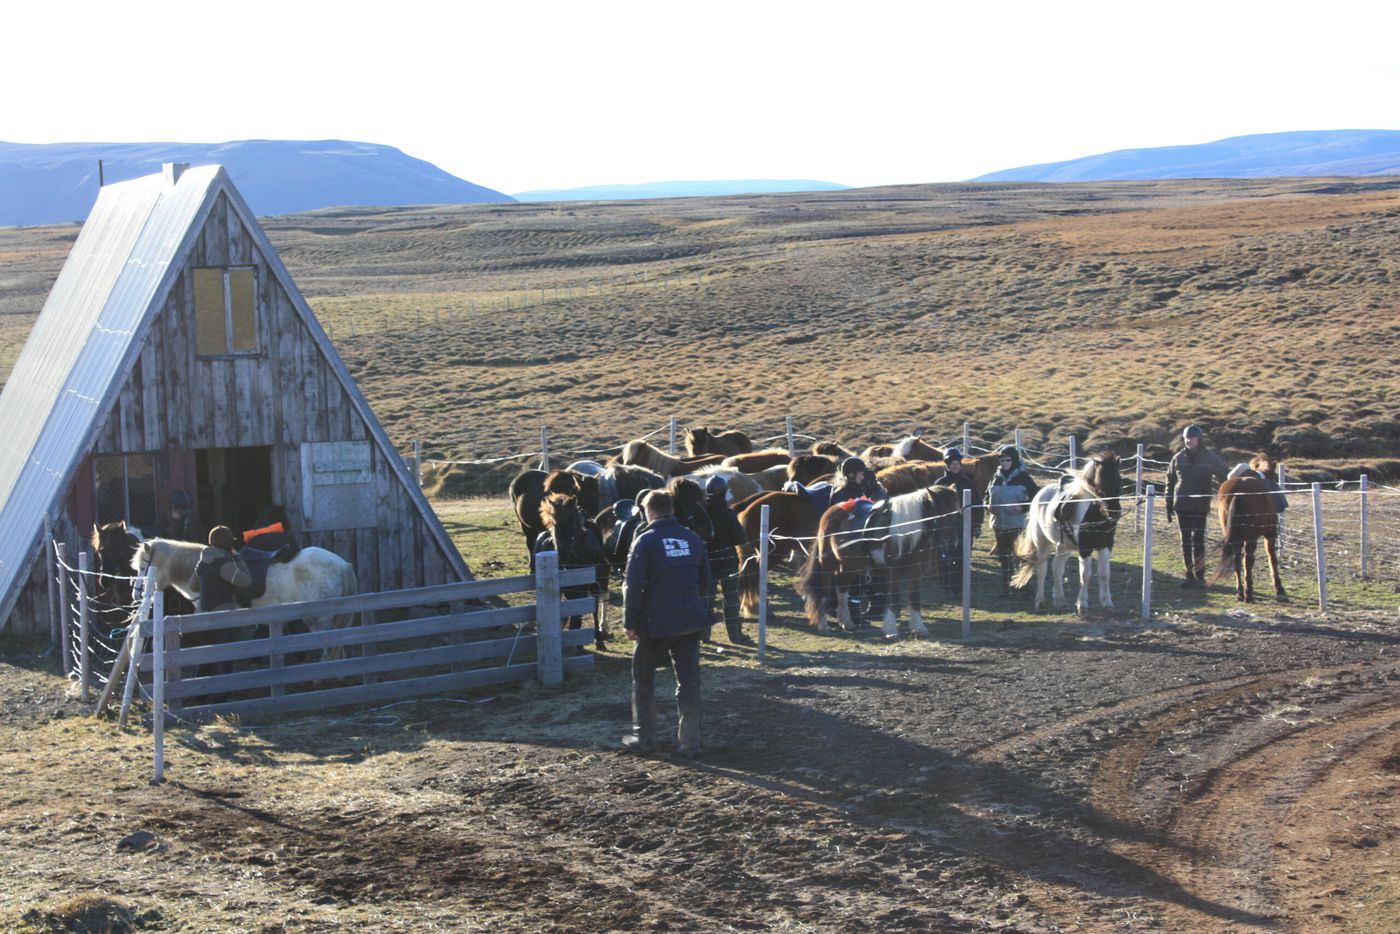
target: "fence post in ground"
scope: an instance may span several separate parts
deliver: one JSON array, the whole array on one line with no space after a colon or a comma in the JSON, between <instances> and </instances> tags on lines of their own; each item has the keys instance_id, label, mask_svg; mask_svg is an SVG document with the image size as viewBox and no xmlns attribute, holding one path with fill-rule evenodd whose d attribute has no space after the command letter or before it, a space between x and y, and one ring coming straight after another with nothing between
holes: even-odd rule
<instances>
[{"instance_id":1,"label":"fence post in ground","mask_svg":"<svg viewBox=\"0 0 1400 934\"><path fill-rule=\"evenodd\" d=\"M1143 477L1144 445L1140 443L1136 445L1136 456L1134 506L1141 506L1143 492ZM1141 512L1140 508L1135 511L1134 522L1136 531L1141 529Z\"/></svg>"},{"instance_id":2,"label":"fence post in ground","mask_svg":"<svg viewBox=\"0 0 1400 934\"><path fill-rule=\"evenodd\" d=\"M413 446L414 451L412 463L414 480L418 488L422 489L422 479L421 466L422 460L421 439L414 439Z\"/></svg>"},{"instance_id":3,"label":"fence post in ground","mask_svg":"<svg viewBox=\"0 0 1400 934\"><path fill-rule=\"evenodd\" d=\"M1023 456L1023 452L1022 429L1018 428L1014 429L1013 443L1018 455Z\"/></svg>"},{"instance_id":4,"label":"fence post in ground","mask_svg":"<svg viewBox=\"0 0 1400 934\"><path fill-rule=\"evenodd\" d=\"M1360 477L1360 572L1363 579L1369 578L1370 553L1368 504L1369 482L1369 476L1363 473Z\"/></svg>"},{"instance_id":5,"label":"fence post in ground","mask_svg":"<svg viewBox=\"0 0 1400 934\"><path fill-rule=\"evenodd\" d=\"M1069 470L1075 470L1078 466L1078 448L1077 437L1071 433L1068 440L1069 448Z\"/></svg>"},{"instance_id":6,"label":"fence post in ground","mask_svg":"<svg viewBox=\"0 0 1400 934\"><path fill-rule=\"evenodd\" d=\"M972 490L963 489L962 494L962 540L961 544L962 566L962 638L969 638L971 633L970 626L972 563Z\"/></svg>"},{"instance_id":7,"label":"fence post in ground","mask_svg":"<svg viewBox=\"0 0 1400 934\"><path fill-rule=\"evenodd\" d=\"M537 653L538 677L543 686L556 686L562 683L563 673L560 593L558 553L554 551L546 551L536 554L536 591Z\"/></svg>"},{"instance_id":8,"label":"fence post in ground","mask_svg":"<svg viewBox=\"0 0 1400 934\"><path fill-rule=\"evenodd\" d=\"M758 575L759 579L758 638L757 657L760 662L766 661L768 598L768 578L770 535L770 508L768 504L762 504L760 516L760 529L758 555L759 565Z\"/></svg>"},{"instance_id":9,"label":"fence post in ground","mask_svg":"<svg viewBox=\"0 0 1400 934\"><path fill-rule=\"evenodd\" d=\"M131 623L131 636L122 704L118 720L119 729L125 727L139 677L140 662L148 629L146 619L154 598L155 569L148 569L145 579L139 582L141 595L137 610Z\"/></svg>"},{"instance_id":10,"label":"fence post in ground","mask_svg":"<svg viewBox=\"0 0 1400 934\"><path fill-rule=\"evenodd\" d=\"M79 616L79 656L81 703L86 704L90 702L91 665L90 644L90 615L87 577L89 573L90 563L90 555L87 549L83 549L78 556L79 571L77 581Z\"/></svg>"},{"instance_id":11,"label":"fence post in ground","mask_svg":"<svg viewBox=\"0 0 1400 934\"><path fill-rule=\"evenodd\" d=\"M165 633L164 592L156 592L152 599L152 648L153 652L152 703L154 762L152 784L158 784L164 781L165 676Z\"/></svg>"},{"instance_id":12,"label":"fence post in ground","mask_svg":"<svg viewBox=\"0 0 1400 934\"><path fill-rule=\"evenodd\" d=\"M1141 619L1145 622L1150 621L1151 615L1153 540L1154 533L1155 487L1150 483L1146 488L1146 496L1143 523L1143 554L1141 602Z\"/></svg>"},{"instance_id":13,"label":"fence post in ground","mask_svg":"<svg viewBox=\"0 0 1400 934\"><path fill-rule=\"evenodd\" d=\"M794 425L792 415L785 416L785 428L787 440L787 447L790 457L796 456L796 449L794 435Z\"/></svg>"},{"instance_id":14,"label":"fence post in ground","mask_svg":"<svg viewBox=\"0 0 1400 934\"><path fill-rule=\"evenodd\" d=\"M1285 541L1285 512L1280 512L1277 517L1278 529L1276 553L1279 560L1282 561ZM1287 477L1286 466L1280 462L1277 467L1277 481L1280 488L1286 496L1288 492L1287 487Z\"/></svg>"},{"instance_id":15,"label":"fence post in ground","mask_svg":"<svg viewBox=\"0 0 1400 934\"><path fill-rule=\"evenodd\" d=\"M1319 594L1319 608L1323 613L1328 612L1327 574L1323 532L1322 513L1321 484L1313 481L1311 488L1312 492L1312 503L1316 557L1317 578Z\"/></svg>"},{"instance_id":16,"label":"fence post in ground","mask_svg":"<svg viewBox=\"0 0 1400 934\"><path fill-rule=\"evenodd\" d=\"M56 568L58 580L62 669L66 676L73 671L72 645L72 632L70 583L67 566L66 543L56 542L54 547Z\"/></svg>"},{"instance_id":17,"label":"fence post in ground","mask_svg":"<svg viewBox=\"0 0 1400 934\"><path fill-rule=\"evenodd\" d=\"M668 433L668 453L673 456L676 454L677 417L673 415L669 418Z\"/></svg>"},{"instance_id":18,"label":"fence post in ground","mask_svg":"<svg viewBox=\"0 0 1400 934\"><path fill-rule=\"evenodd\" d=\"M542 426L540 430L541 446L541 454L540 469L546 471L550 471L550 453L547 427Z\"/></svg>"},{"instance_id":19,"label":"fence post in ground","mask_svg":"<svg viewBox=\"0 0 1400 934\"><path fill-rule=\"evenodd\" d=\"M962 450L965 457L970 457L972 453L971 451L970 442L971 435L970 430L970 423L966 421L963 423L962 436Z\"/></svg>"},{"instance_id":20,"label":"fence post in ground","mask_svg":"<svg viewBox=\"0 0 1400 934\"><path fill-rule=\"evenodd\" d=\"M59 645L60 637L60 627L57 567L53 574L49 576L50 646L51 650ZM54 536L51 516L46 512L43 518L44 539L41 545L41 553L46 567L53 560L54 550Z\"/></svg>"}]
</instances>

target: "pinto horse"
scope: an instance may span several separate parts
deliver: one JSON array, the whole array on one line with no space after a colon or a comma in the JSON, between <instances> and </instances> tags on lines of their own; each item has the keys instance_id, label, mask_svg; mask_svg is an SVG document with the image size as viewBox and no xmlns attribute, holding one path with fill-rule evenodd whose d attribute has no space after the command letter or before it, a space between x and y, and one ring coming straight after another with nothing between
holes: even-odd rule
<instances>
[{"instance_id":1,"label":"pinto horse","mask_svg":"<svg viewBox=\"0 0 1400 934\"><path fill-rule=\"evenodd\" d=\"M1224 576L1232 565L1235 574L1237 601L1254 603L1254 563L1259 540L1263 539L1276 595L1281 601L1288 599L1281 581L1277 554L1278 514L1273 492L1265 481L1256 476L1247 473L1227 479L1221 484L1217 496L1218 513L1223 532L1222 561L1209 583L1213 584Z\"/></svg>"},{"instance_id":2,"label":"pinto horse","mask_svg":"<svg viewBox=\"0 0 1400 934\"><path fill-rule=\"evenodd\" d=\"M752 442L744 432L738 430L718 431L705 427L695 427L685 430L684 444L689 457L693 458L715 454L727 456L752 452Z\"/></svg>"},{"instance_id":3,"label":"pinto horse","mask_svg":"<svg viewBox=\"0 0 1400 934\"><path fill-rule=\"evenodd\" d=\"M1035 610L1043 608L1045 579L1048 565L1054 559L1052 603L1056 609L1064 604L1063 569L1071 553L1078 551L1080 567L1080 586L1077 602L1077 612L1084 616L1088 613L1092 570L1090 556L1097 553L1099 564L1099 594L1102 607L1113 608L1110 584L1111 555L1117 523L1121 515L1121 478L1118 456L1102 451L1092 456L1083 468L1062 477L1059 483L1043 487L1032 500L1026 528L1016 540L1016 554L1025 564L1010 581L1014 587L1024 587L1034 575L1037 579Z\"/></svg>"},{"instance_id":4,"label":"pinto horse","mask_svg":"<svg viewBox=\"0 0 1400 934\"><path fill-rule=\"evenodd\" d=\"M804 598L809 621L823 634L827 633L826 614L834 590L839 625L850 632L854 627L847 600L851 587L866 573L884 572L890 586L881 628L887 639L898 638L897 609L906 599L910 607L910 632L919 635L930 634L922 619L921 582L932 573L940 556L950 553L962 521L957 492L950 487L934 486L874 504L865 499L834 505L823 514L812 550L798 580L798 591Z\"/></svg>"}]
</instances>

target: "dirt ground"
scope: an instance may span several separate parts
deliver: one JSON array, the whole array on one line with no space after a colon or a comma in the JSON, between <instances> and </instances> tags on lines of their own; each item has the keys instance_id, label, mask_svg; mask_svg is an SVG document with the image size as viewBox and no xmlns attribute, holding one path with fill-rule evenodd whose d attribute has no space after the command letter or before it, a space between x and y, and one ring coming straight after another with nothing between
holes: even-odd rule
<instances>
[{"instance_id":1,"label":"dirt ground","mask_svg":"<svg viewBox=\"0 0 1400 934\"><path fill-rule=\"evenodd\" d=\"M1397 791L1400 786L1400 641L1393 609L1331 616L1263 605L1256 614L1172 615L1146 626L1116 618L1061 625L1028 618L964 642L944 635L886 646L876 632L825 639L780 623L769 666L722 643L705 651L706 754L699 760L630 757L614 748L628 721L626 656L605 652L598 673L552 693L530 688L254 727L228 723L172 731L167 785L149 786L150 734L85 719L41 658L11 651L0 671L0 928L57 931L79 914L118 920L115 930L668 931L1394 931L1400 923Z\"/></svg>"}]
</instances>

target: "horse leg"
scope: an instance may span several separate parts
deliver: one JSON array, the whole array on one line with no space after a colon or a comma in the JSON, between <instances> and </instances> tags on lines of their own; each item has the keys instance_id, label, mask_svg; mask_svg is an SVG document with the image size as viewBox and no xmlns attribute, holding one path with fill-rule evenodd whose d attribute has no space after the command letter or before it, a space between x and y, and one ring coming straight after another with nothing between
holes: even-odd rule
<instances>
[{"instance_id":1,"label":"horse leg","mask_svg":"<svg viewBox=\"0 0 1400 934\"><path fill-rule=\"evenodd\" d=\"M1281 600L1286 600L1287 596L1281 581L1277 552L1277 542L1275 536L1264 537L1265 550L1269 563L1276 596Z\"/></svg>"},{"instance_id":2,"label":"horse leg","mask_svg":"<svg viewBox=\"0 0 1400 934\"><path fill-rule=\"evenodd\" d=\"M1062 608L1065 602L1064 583L1065 568L1071 553L1057 551L1053 556L1052 604L1053 608L1058 609Z\"/></svg>"},{"instance_id":3,"label":"horse leg","mask_svg":"<svg viewBox=\"0 0 1400 934\"><path fill-rule=\"evenodd\" d=\"M910 606L910 629L913 634L926 637L931 634L922 619L922 597L919 577L915 576L911 578L906 577L903 582L907 593Z\"/></svg>"},{"instance_id":4,"label":"horse leg","mask_svg":"<svg viewBox=\"0 0 1400 934\"><path fill-rule=\"evenodd\" d=\"M1089 592L1092 586L1093 561L1091 555L1081 550L1078 560L1079 564L1079 589L1076 604L1076 610L1079 616L1087 616L1089 611Z\"/></svg>"},{"instance_id":5,"label":"horse leg","mask_svg":"<svg viewBox=\"0 0 1400 934\"><path fill-rule=\"evenodd\" d=\"M1045 582L1050 563L1050 557L1037 554L1034 558L1036 565L1037 586L1034 607L1035 612L1042 610L1045 602Z\"/></svg>"},{"instance_id":6,"label":"horse leg","mask_svg":"<svg viewBox=\"0 0 1400 934\"><path fill-rule=\"evenodd\" d=\"M1237 602L1246 602L1246 591L1243 561L1244 547L1242 543L1236 542L1226 546L1230 553L1230 557L1236 580L1236 590Z\"/></svg>"},{"instance_id":7,"label":"horse leg","mask_svg":"<svg viewBox=\"0 0 1400 934\"><path fill-rule=\"evenodd\" d=\"M855 627L850 614L848 601L849 585L843 586L838 579L833 579L832 586L835 595L836 609L836 616L838 624L843 630L852 631ZM829 634L831 630L826 621L826 609L823 604L818 611L820 615L818 629L820 634Z\"/></svg>"},{"instance_id":8,"label":"horse leg","mask_svg":"<svg viewBox=\"0 0 1400 934\"><path fill-rule=\"evenodd\" d=\"M1250 539L1246 546L1245 571L1245 601L1251 603L1255 601L1253 576L1258 540Z\"/></svg>"},{"instance_id":9,"label":"horse leg","mask_svg":"<svg viewBox=\"0 0 1400 934\"><path fill-rule=\"evenodd\" d=\"M1106 609L1114 608L1112 596L1110 579L1111 573L1111 548L1105 547L1098 551L1099 565L1098 573L1099 579L1099 593L1101 606Z\"/></svg>"}]
</instances>

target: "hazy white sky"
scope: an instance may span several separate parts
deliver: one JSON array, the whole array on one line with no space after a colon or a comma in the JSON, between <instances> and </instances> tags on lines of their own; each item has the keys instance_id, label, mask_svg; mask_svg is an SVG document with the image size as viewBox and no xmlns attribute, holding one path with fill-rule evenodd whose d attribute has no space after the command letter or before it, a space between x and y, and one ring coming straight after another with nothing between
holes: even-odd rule
<instances>
[{"instance_id":1,"label":"hazy white sky","mask_svg":"<svg viewBox=\"0 0 1400 934\"><path fill-rule=\"evenodd\" d=\"M807 178L857 185L959 180L1003 168L1126 148L1201 142L1242 134L1300 129L1400 128L1400 4L1389 2L1089 2L912 3L646 2L351 3L292 0L221 5L81 1L10 5L0 35L0 140L29 143L75 141L219 141L250 138L351 139L392 145L471 181L503 191L682 179Z\"/></svg>"}]
</instances>

